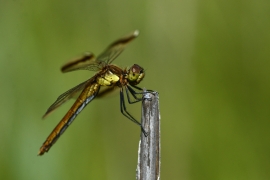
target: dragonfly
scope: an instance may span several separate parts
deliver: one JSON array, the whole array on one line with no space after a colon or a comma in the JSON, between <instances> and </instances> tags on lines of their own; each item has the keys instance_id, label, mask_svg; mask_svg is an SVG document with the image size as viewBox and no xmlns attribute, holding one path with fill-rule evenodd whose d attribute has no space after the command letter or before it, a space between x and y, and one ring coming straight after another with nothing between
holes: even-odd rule
<instances>
[{"instance_id":1,"label":"dragonfly","mask_svg":"<svg viewBox=\"0 0 270 180\"><path fill-rule=\"evenodd\" d=\"M142 95L147 92L153 92L150 90L144 90L137 86L143 79L145 75L144 69L140 65L135 64L128 68L123 69L111 63L121 54L125 47L139 35L139 31L136 30L131 33L113 42L96 58L93 53L88 52L81 57L71 61L62 66L61 71L64 73L79 70L84 70L97 71L97 73L92 77L60 95L54 103L47 110L43 117L44 118L53 111L71 98L78 97L72 106L55 128L53 130L40 148L38 155L42 155L46 152L48 152L53 145L65 131L84 108L94 99L102 93L107 93L106 90L102 92L100 90L102 86L110 90L118 87L120 90L120 107L121 113L133 122L140 126L144 135L147 136L147 133L142 126L127 110L125 100L125 93L129 104L132 104L143 100Z\"/></svg>"}]
</instances>

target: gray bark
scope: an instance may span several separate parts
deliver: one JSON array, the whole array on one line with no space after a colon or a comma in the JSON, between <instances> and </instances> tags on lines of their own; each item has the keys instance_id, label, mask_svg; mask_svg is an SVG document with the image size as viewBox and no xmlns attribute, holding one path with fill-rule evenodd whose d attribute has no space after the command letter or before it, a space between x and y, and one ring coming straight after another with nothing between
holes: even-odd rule
<instances>
[{"instance_id":1,"label":"gray bark","mask_svg":"<svg viewBox=\"0 0 270 180\"><path fill-rule=\"evenodd\" d=\"M160 137L160 122L159 101L159 97L157 92L150 93L144 93L144 99L142 103L142 119L141 123L148 135L146 138L142 132L141 137L139 144L138 157L138 162L136 172L136 180L160 180L160 171L161 159L160 152L161 154Z\"/></svg>"}]
</instances>

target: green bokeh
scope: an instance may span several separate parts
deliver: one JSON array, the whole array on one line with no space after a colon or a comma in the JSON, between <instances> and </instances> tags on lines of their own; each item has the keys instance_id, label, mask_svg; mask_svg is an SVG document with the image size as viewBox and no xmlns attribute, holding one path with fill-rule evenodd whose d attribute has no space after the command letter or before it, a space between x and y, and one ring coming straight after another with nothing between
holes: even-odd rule
<instances>
[{"instance_id":1,"label":"green bokeh","mask_svg":"<svg viewBox=\"0 0 270 180\"><path fill-rule=\"evenodd\" d=\"M270 179L270 135L269 131L270 119L270 5L269 0L227 1L196 1L192 0L176 1L125 1L121 0L93 1L29 1L14 0L12 1L0 1L0 84L1 104L0 111L0 179L20 180L65 179L102 179L118 180L135 179L135 174L140 128L123 117L119 110L119 93L104 100L95 100L85 109L50 151L41 157L37 156L39 148L47 136L73 103L68 102L44 120L40 118L52 102L63 92L92 76L94 72L80 71L64 74L60 73L60 66L73 57L79 56L86 51L91 51L98 55L110 42L135 29L141 30L139 36L114 63L122 67L130 66L135 63L146 68L146 77L140 86L160 92L162 147L161 180L203 180L233 180L262 180ZM127 106L129 110L138 120L140 116L140 104Z\"/></svg>"}]
</instances>

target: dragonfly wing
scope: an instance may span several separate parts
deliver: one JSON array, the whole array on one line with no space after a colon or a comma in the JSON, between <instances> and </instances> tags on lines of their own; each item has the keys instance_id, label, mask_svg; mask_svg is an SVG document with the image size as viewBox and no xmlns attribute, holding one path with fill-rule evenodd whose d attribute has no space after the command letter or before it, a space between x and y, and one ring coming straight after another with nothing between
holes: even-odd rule
<instances>
[{"instance_id":1,"label":"dragonfly wing","mask_svg":"<svg viewBox=\"0 0 270 180\"><path fill-rule=\"evenodd\" d=\"M49 113L50 113L67 101L72 98L79 94L85 87L85 86L89 81L93 81L92 80L91 78L90 80L88 80L78 85L67 91L59 96L55 102L51 105L43 116L44 119Z\"/></svg>"},{"instance_id":2,"label":"dragonfly wing","mask_svg":"<svg viewBox=\"0 0 270 180\"><path fill-rule=\"evenodd\" d=\"M96 71L100 69L99 66L98 62L97 62L95 57L93 53L87 52L89 53L85 53L82 57L78 58L75 59L65 64L61 67L61 70L63 73L78 70L89 70Z\"/></svg>"},{"instance_id":3,"label":"dragonfly wing","mask_svg":"<svg viewBox=\"0 0 270 180\"><path fill-rule=\"evenodd\" d=\"M135 31L126 36L119 39L115 41L107 47L107 49L101 54L97 57L97 61L104 62L106 62L106 64L110 64L115 58L119 56L129 42L130 42L134 39L139 35L139 31L137 30L135 30Z\"/></svg>"},{"instance_id":4,"label":"dragonfly wing","mask_svg":"<svg viewBox=\"0 0 270 180\"><path fill-rule=\"evenodd\" d=\"M96 97L99 91L100 85L96 83L87 83L84 89L76 101L70 109L63 118L58 124L47 138L46 140L41 147L39 152L38 155L43 155L44 153L49 151L49 150L52 146L74 120L77 116L86 106L89 103Z\"/></svg>"},{"instance_id":5,"label":"dragonfly wing","mask_svg":"<svg viewBox=\"0 0 270 180\"><path fill-rule=\"evenodd\" d=\"M68 72L78 70L86 70L97 71L99 70L106 65L111 63L114 59L120 55L129 42L130 42L134 39L139 35L139 31L135 29L135 31L126 36L119 39L115 41L107 47L107 48L103 53L99 55L97 59L95 57L92 53L87 53L83 56L74 60L71 61L62 66L61 71L65 73L66 72Z\"/></svg>"}]
</instances>

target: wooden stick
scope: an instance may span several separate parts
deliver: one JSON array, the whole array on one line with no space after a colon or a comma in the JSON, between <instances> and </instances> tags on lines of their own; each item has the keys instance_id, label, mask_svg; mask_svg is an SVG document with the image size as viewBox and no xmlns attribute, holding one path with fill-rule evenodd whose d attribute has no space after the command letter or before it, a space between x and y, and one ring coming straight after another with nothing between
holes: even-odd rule
<instances>
[{"instance_id":1,"label":"wooden stick","mask_svg":"<svg viewBox=\"0 0 270 180\"><path fill-rule=\"evenodd\" d=\"M159 97L157 92L153 92L149 93L145 93L144 98L142 105L142 125L148 134L146 138L142 132L141 137L139 144L138 157L138 162L136 172L136 180L160 180L160 167L161 163L160 154L161 150L160 141L160 122L159 101Z\"/></svg>"}]
</instances>

